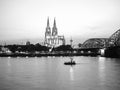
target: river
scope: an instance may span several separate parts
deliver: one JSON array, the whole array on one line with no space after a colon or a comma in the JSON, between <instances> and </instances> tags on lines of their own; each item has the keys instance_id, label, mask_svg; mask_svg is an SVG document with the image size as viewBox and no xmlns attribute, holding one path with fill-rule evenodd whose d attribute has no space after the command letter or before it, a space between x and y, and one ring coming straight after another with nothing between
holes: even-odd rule
<instances>
[{"instance_id":1,"label":"river","mask_svg":"<svg viewBox=\"0 0 120 90\"><path fill-rule=\"evenodd\" d=\"M0 90L120 90L120 59L113 58L97 57L92 57L76 56L78 57L73 57L77 64L74 66L64 65L64 61L65 62L70 60L70 57L38 57L28 58L30 57L23 58L19 57L15 58L5 57L0 57Z\"/></svg>"}]
</instances>

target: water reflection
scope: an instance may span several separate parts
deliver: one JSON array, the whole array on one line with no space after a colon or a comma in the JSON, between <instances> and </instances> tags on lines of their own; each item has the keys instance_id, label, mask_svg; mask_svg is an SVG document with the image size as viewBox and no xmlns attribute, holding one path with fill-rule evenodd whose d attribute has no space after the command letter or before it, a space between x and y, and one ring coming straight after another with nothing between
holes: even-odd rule
<instances>
[{"instance_id":1,"label":"water reflection","mask_svg":"<svg viewBox=\"0 0 120 90\"><path fill-rule=\"evenodd\" d=\"M11 66L10 59L7 60L7 65L10 67Z\"/></svg>"},{"instance_id":2,"label":"water reflection","mask_svg":"<svg viewBox=\"0 0 120 90\"><path fill-rule=\"evenodd\" d=\"M72 66L70 68L70 72L69 70L70 74L70 80L72 80L73 82L74 78L74 70Z\"/></svg>"},{"instance_id":3,"label":"water reflection","mask_svg":"<svg viewBox=\"0 0 120 90\"><path fill-rule=\"evenodd\" d=\"M74 66L69 66L64 65L64 61L70 60L69 59L69 57L39 57L31 58L29 57L28 59L19 57L20 58L14 58L10 57L12 58L0 58L0 90L120 90L120 62L118 59L99 57L74 57L74 60L81 63L78 66L78 64Z\"/></svg>"},{"instance_id":4,"label":"water reflection","mask_svg":"<svg viewBox=\"0 0 120 90\"><path fill-rule=\"evenodd\" d=\"M7 73L11 73L11 59L9 57L7 60L7 65L8 69L7 67Z\"/></svg>"},{"instance_id":5,"label":"water reflection","mask_svg":"<svg viewBox=\"0 0 120 90\"><path fill-rule=\"evenodd\" d=\"M100 84L105 84L105 58L103 57L99 57L99 72Z\"/></svg>"}]
</instances>

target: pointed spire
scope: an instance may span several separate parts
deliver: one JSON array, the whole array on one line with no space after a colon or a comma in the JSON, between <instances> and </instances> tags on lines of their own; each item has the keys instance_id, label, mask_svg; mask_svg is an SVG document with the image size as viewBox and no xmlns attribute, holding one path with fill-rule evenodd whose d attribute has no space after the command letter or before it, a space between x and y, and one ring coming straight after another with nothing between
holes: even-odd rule
<instances>
[{"instance_id":1,"label":"pointed spire","mask_svg":"<svg viewBox=\"0 0 120 90\"><path fill-rule=\"evenodd\" d=\"M56 21L54 17L54 23L53 27L56 27Z\"/></svg>"},{"instance_id":2,"label":"pointed spire","mask_svg":"<svg viewBox=\"0 0 120 90\"><path fill-rule=\"evenodd\" d=\"M51 29L49 25L49 18L48 16L47 23L47 28L46 26L45 37L47 34L47 36L51 35Z\"/></svg>"},{"instance_id":3,"label":"pointed spire","mask_svg":"<svg viewBox=\"0 0 120 90\"><path fill-rule=\"evenodd\" d=\"M55 36L58 34L56 25L56 21L54 17L54 21L52 31L52 35Z\"/></svg>"},{"instance_id":4,"label":"pointed spire","mask_svg":"<svg viewBox=\"0 0 120 90\"><path fill-rule=\"evenodd\" d=\"M47 27L49 27L49 18L48 16L47 23Z\"/></svg>"}]
</instances>

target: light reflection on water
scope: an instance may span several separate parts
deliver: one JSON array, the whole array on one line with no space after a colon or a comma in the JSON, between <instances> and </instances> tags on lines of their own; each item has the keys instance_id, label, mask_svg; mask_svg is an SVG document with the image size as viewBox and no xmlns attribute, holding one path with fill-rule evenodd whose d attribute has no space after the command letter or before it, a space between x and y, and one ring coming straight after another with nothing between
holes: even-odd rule
<instances>
[{"instance_id":1,"label":"light reflection on water","mask_svg":"<svg viewBox=\"0 0 120 90\"><path fill-rule=\"evenodd\" d=\"M22 57L16 58L5 58L1 57L0 60L0 90L119 90L120 88L120 63L119 59L112 58L96 57L74 57L74 60L78 63L74 66L64 65L64 62L70 60L70 57L44 57L38 58L40 57L30 58L20 58Z\"/></svg>"},{"instance_id":2,"label":"light reflection on water","mask_svg":"<svg viewBox=\"0 0 120 90\"><path fill-rule=\"evenodd\" d=\"M10 59L8 59L7 62L8 67L10 67L11 66Z\"/></svg>"},{"instance_id":3,"label":"light reflection on water","mask_svg":"<svg viewBox=\"0 0 120 90\"><path fill-rule=\"evenodd\" d=\"M74 70L72 66L70 68L70 80L74 80Z\"/></svg>"},{"instance_id":4,"label":"light reflection on water","mask_svg":"<svg viewBox=\"0 0 120 90\"><path fill-rule=\"evenodd\" d=\"M103 57L99 57L99 73L100 81L101 83L99 84L105 84L105 58Z\"/></svg>"}]
</instances>

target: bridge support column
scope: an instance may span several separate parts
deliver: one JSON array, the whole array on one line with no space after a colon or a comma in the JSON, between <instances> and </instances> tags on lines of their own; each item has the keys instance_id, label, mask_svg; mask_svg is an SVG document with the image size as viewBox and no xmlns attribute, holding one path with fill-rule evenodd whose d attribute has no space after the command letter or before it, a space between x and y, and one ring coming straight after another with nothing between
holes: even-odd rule
<instances>
[{"instance_id":1,"label":"bridge support column","mask_svg":"<svg viewBox=\"0 0 120 90\"><path fill-rule=\"evenodd\" d=\"M103 56L105 55L105 48L101 49L100 50L100 55Z\"/></svg>"}]
</instances>

